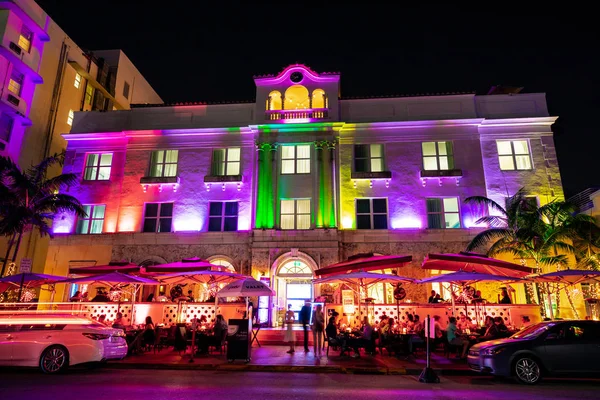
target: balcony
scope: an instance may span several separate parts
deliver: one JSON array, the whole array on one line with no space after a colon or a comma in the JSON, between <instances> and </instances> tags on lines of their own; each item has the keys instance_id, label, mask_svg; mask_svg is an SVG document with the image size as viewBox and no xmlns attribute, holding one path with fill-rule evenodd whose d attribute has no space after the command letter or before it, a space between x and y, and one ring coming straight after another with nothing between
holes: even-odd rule
<instances>
[{"instance_id":1,"label":"balcony","mask_svg":"<svg viewBox=\"0 0 600 400\"><path fill-rule=\"evenodd\" d=\"M310 122L314 120L322 120L328 118L328 108L319 108L317 109L291 110L269 110L265 112L265 119L271 121L288 121L292 123L297 122Z\"/></svg>"}]
</instances>

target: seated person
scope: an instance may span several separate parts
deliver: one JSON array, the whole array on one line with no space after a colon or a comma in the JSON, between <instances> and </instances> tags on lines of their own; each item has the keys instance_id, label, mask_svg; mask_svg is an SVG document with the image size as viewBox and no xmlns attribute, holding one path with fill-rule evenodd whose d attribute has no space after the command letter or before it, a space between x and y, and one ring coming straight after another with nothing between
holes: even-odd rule
<instances>
[{"instance_id":1,"label":"seated person","mask_svg":"<svg viewBox=\"0 0 600 400\"><path fill-rule=\"evenodd\" d=\"M159 295L154 301L159 302L168 302L169 300L165 294L165 292L160 292Z\"/></svg>"},{"instance_id":2,"label":"seated person","mask_svg":"<svg viewBox=\"0 0 600 400\"><path fill-rule=\"evenodd\" d=\"M112 327L118 329L125 329L125 321L124 321L122 313L118 312L114 321Z\"/></svg>"},{"instance_id":3,"label":"seated person","mask_svg":"<svg viewBox=\"0 0 600 400\"><path fill-rule=\"evenodd\" d=\"M471 324L467 319L466 315L465 314L461 312L459 318L459 319L456 324L457 328L463 331L466 329L470 329L471 325Z\"/></svg>"},{"instance_id":4,"label":"seated person","mask_svg":"<svg viewBox=\"0 0 600 400\"><path fill-rule=\"evenodd\" d=\"M486 316L485 322L485 326L483 331L483 335L478 339L479 342L497 339L499 338L499 334L498 329L495 323L493 318L489 316Z\"/></svg>"},{"instance_id":5,"label":"seated person","mask_svg":"<svg viewBox=\"0 0 600 400\"><path fill-rule=\"evenodd\" d=\"M68 300L71 302L77 302L81 301L82 297L82 293L80 291L76 291L74 295Z\"/></svg>"},{"instance_id":6,"label":"seated person","mask_svg":"<svg viewBox=\"0 0 600 400\"><path fill-rule=\"evenodd\" d=\"M92 302L110 302L110 300L108 296L106 294L103 289L98 289L97 294L92 300Z\"/></svg>"},{"instance_id":7,"label":"seated person","mask_svg":"<svg viewBox=\"0 0 600 400\"><path fill-rule=\"evenodd\" d=\"M511 304L512 302L509 296L507 289L502 289L501 296L501 298L499 302L501 304Z\"/></svg>"},{"instance_id":8,"label":"seated person","mask_svg":"<svg viewBox=\"0 0 600 400\"><path fill-rule=\"evenodd\" d=\"M524 329L528 327L532 324L529 317L525 315L521 317L521 329Z\"/></svg>"},{"instance_id":9,"label":"seated person","mask_svg":"<svg viewBox=\"0 0 600 400\"><path fill-rule=\"evenodd\" d=\"M508 329L504 323L504 321L502 317L495 317L494 319L494 323L496 327L498 333L498 337L503 338L510 336L510 333Z\"/></svg>"},{"instance_id":10,"label":"seated person","mask_svg":"<svg viewBox=\"0 0 600 400\"><path fill-rule=\"evenodd\" d=\"M325 329L326 336L329 341L331 338L336 339L338 333L337 328L335 324L335 317L331 316L328 321L328 323Z\"/></svg>"},{"instance_id":11,"label":"seated person","mask_svg":"<svg viewBox=\"0 0 600 400\"><path fill-rule=\"evenodd\" d=\"M456 335L460 332L456 324L456 317L449 317L449 323L447 327L447 333L446 331L448 343L455 346L462 347L462 351L461 358L465 358L467 350L469 343L469 341Z\"/></svg>"},{"instance_id":12,"label":"seated person","mask_svg":"<svg viewBox=\"0 0 600 400\"><path fill-rule=\"evenodd\" d=\"M363 320L363 325L361 338L354 340L354 353L351 357L355 358L360 356L359 349L361 347L365 348L366 352L372 352L373 346L373 341L372 343L373 335L373 328L370 324L367 316L365 316Z\"/></svg>"},{"instance_id":13,"label":"seated person","mask_svg":"<svg viewBox=\"0 0 600 400\"><path fill-rule=\"evenodd\" d=\"M424 336L424 326L420 319L419 315L414 314L414 327L413 329L415 333L416 334L420 336Z\"/></svg>"},{"instance_id":14,"label":"seated person","mask_svg":"<svg viewBox=\"0 0 600 400\"><path fill-rule=\"evenodd\" d=\"M193 302L195 301L192 290L188 290L187 295L187 301L189 302Z\"/></svg>"}]
</instances>

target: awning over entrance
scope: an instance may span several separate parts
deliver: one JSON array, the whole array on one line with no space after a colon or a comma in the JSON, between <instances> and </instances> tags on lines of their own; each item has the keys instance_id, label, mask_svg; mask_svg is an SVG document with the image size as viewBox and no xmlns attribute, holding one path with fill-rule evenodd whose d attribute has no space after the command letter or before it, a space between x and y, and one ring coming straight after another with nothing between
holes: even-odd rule
<instances>
[{"instance_id":1,"label":"awning over entrance","mask_svg":"<svg viewBox=\"0 0 600 400\"><path fill-rule=\"evenodd\" d=\"M408 255L387 255L377 256L372 253L365 254L360 254L350 257L346 261L338 263L316 270L315 274L321 277L331 276L330 275L347 273L357 271L369 271L395 268L412 261L412 256Z\"/></svg>"}]
</instances>

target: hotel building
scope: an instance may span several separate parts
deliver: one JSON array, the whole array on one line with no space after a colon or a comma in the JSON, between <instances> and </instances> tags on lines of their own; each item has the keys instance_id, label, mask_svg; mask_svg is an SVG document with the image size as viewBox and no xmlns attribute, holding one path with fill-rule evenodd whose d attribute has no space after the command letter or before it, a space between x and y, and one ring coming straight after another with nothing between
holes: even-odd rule
<instances>
[{"instance_id":1,"label":"hotel building","mask_svg":"<svg viewBox=\"0 0 600 400\"><path fill-rule=\"evenodd\" d=\"M461 251L480 229L475 222L486 212L463 202L468 196L487 196L501 203L522 187L541 204L564 197L551 128L557 117L549 116L544 93L475 95L471 93L453 94L424 94L398 97L347 99L340 96L340 73L317 73L303 65L291 65L275 76L255 76L256 102L228 104L184 104L139 107L107 113L95 112L76 113L70 133L62 135L68 143L64 171L79 174L81 182L69 192L84 203L89 217L77 220L68 214L54 222L55 238L51 241L44 272L66 276L70 267L82 262L104 264L112 260L127 260L142 265L165 263L196 256L267 281L278 294L269 304L261 305L263 320L273 319L279 309L320 295L336 297L328 288L312 286L313 271L360 253L413 255L413 263L400 267L399 275L420 278L430 274L419 267L427 253ZM395 304L392 286L381 284L368 294L379 304ZM421 286L407 285L408 301L426 303L428 290ZM496 300L498 285L480 285L486 296ZM516 293L517 301L526 302L521 288Z\"/></svg>"}]
</instances>

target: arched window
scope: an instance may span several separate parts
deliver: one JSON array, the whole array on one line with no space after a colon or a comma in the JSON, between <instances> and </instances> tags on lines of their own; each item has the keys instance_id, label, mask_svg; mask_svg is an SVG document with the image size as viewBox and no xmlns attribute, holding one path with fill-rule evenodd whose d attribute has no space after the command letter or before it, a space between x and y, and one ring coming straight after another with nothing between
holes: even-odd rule
<instances>
[{"instance_id":1,"label":"arched window","mask_svg":"<svg viewBox=\"0 0 600 400\"><path fill-rule=\"evenodd\" d=\"M236 272L234 267L230 261L222 257L217 257L213 258L209 258L209 260L208 260L210 263L215 265L227 267L230 272Z\"/></svg>"},{"instance_id":2,"label":"arched window","mask_svg":"<svg viewBox=\"0 0 600 400\"><path fill-rule=\"evenodd\" d=\"M310 105L309 91L305 87L301 85L293 85L286 90L285 95L285 110L300 110L307 109L311 108Z\"/></svg>"},{"instance_id":3,"label":"arched window","mask_svg":"<svg viewBox=\"0 0 600 400\"><path fill-rule=\"evenodd\" d=\"M313 277L313 271L307 264L300 260L289 260L282 264L279 269L277 273L278 276L292 276L299 277L303 276L308 277Z\"/></svg>"},{"instance_id":4,"label":"arched window","mask_svg":"<svg viewBox=\"0 0 600 400\"><path fill-rule=\"evenodd\" d=\"M326 100L326 96L324 90L320 89L315 89L312 94L312 108L327 108Z\"/></svg>"},{"instance_id":5,"label":"arched window","mask_svg":"<svg viewBox=\"0 0 600 400\"><path fill-rule=\"evenodd\" d=\"M272 91L269 95L267 102L267 110L281 110L282 108L282 100L281 93L278 91Z\"/></svg>"}]
</instances>

